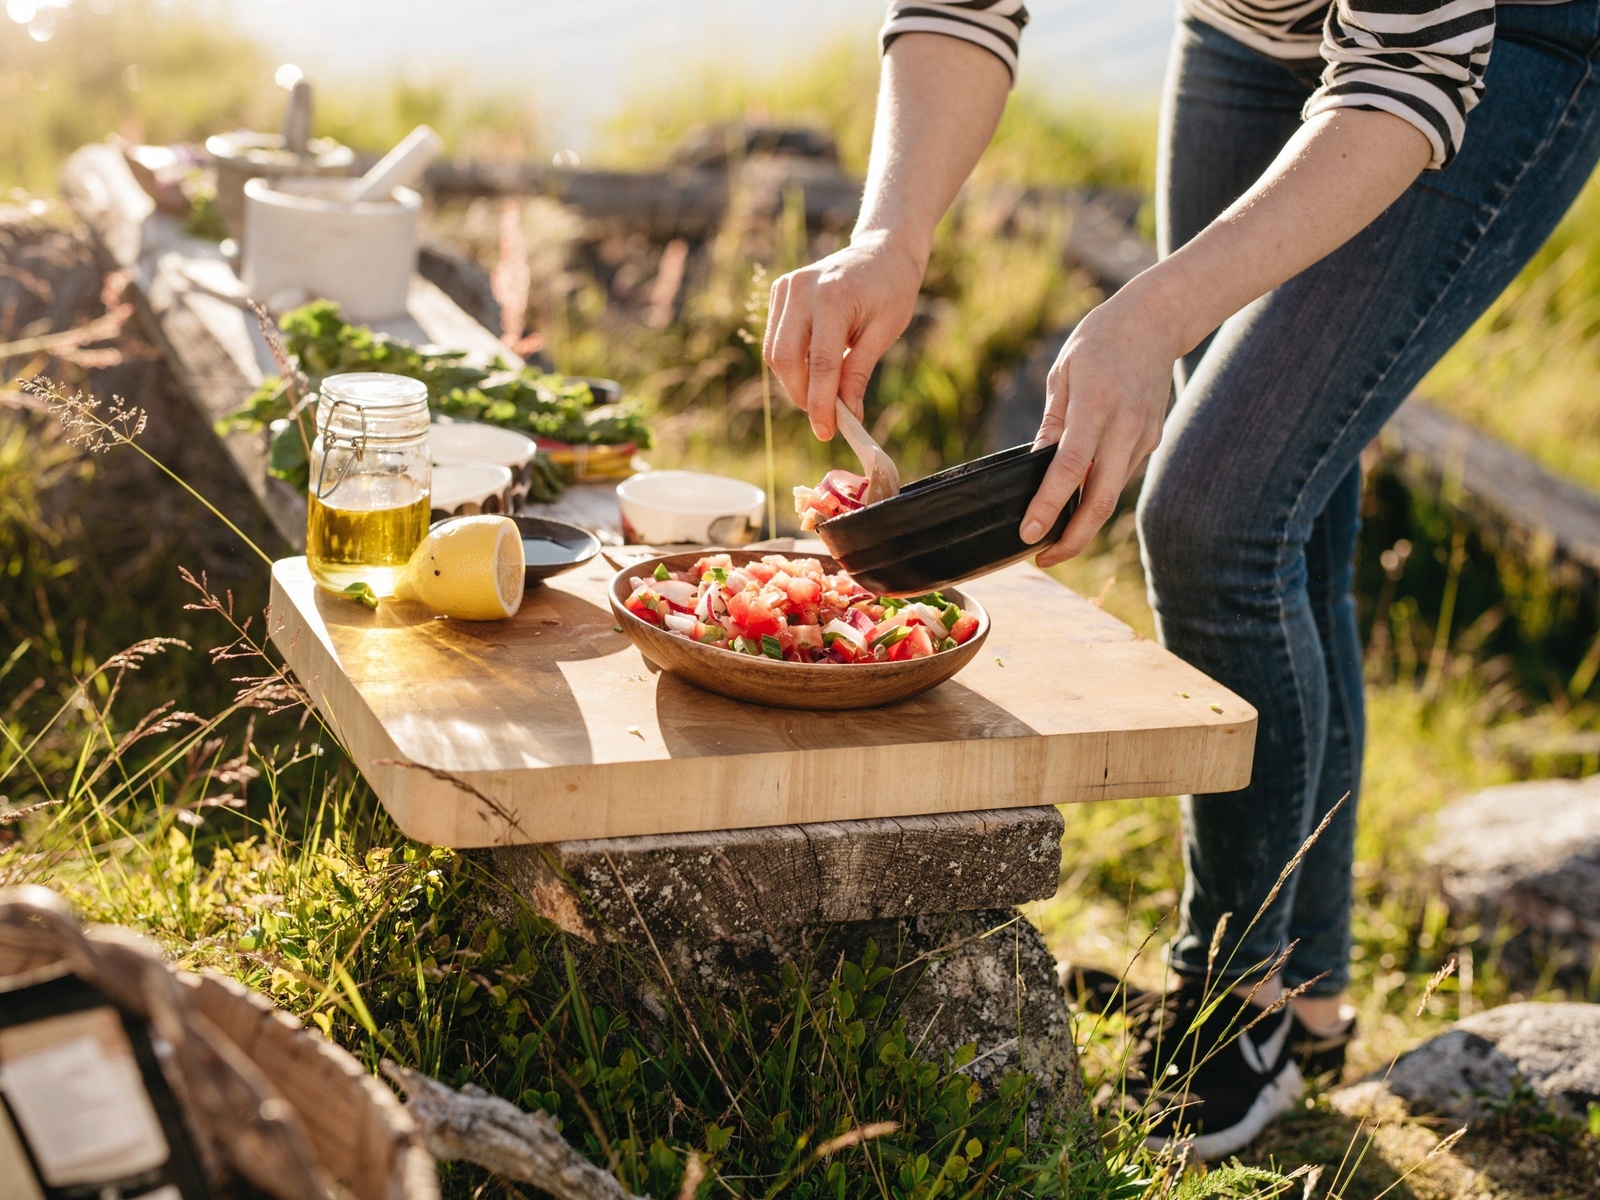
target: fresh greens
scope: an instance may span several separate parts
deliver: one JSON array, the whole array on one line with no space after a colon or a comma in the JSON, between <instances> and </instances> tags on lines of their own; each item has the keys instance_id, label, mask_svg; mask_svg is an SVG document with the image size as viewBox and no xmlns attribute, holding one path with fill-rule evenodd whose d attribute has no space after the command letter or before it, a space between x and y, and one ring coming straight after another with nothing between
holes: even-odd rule
<instances>
[{"instance_id":1,"label":"fresh greens","mask_svg":"<svg viewBox=\"0 0 1600 1200\"><path fill-rule=\"evenodd\" d=\"M544 439L578 445L650 445L650 433L639 404L629 401L598 405L587 382L529 367L512 368L499 359L485 367L469 364L465 352L426 349L344 320L336 303L319 300L285 314L280 322L285 348L315 389L327 375L357 371L381 371L418 379L427 386L432 413L494 424ZM255 432L291 415L291 391L280 377L268 377L240 410L218 422L219 433ZM275 436L269 456L269 471L276 477L303 486L307 477L306 450L315 434L310 412L301 412L298 432L292 422Z\"/></svg>"}]
</instances>

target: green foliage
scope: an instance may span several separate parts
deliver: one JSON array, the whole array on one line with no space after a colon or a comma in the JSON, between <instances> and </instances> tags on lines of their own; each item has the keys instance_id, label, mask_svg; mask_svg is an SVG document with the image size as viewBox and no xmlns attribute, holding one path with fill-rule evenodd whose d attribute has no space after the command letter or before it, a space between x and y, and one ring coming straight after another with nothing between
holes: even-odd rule
<instances>
[{"instance_id":1,"label":"green foliage","mask_svg":"<svg viewBox=\"0 0 1600 1200\"><path fill-rule=\"evenodd\" d=\"M375 371L411 377L427 385L432 413L503 426L541 438L582 445L611 445L633 442L648 448L651 436L639 404L627 400L597 406L590 384L528 366L514 369L498 359L484 368L468 364L466 352L425 349L343 320L337 303L318 300L284 315L280 323L287 352L315 390L325 377L336 373ZM303 489L308 481L307 449L315 433L310 411L304 411L273 437L268 466L273 475ZM283 379L269 376L241 410L218 423L219 432L259 431L292 414L291 391Z\"/></svg>"},{"instance_id":2,"label":"green foliage","mask_svg":"<svg viewBox=\"0 0 1600 1200\"><path fill-rule=\"evenodd\" d=\"M1512 284L1424 381L1421 391L1436 402L1499 439L1532 455L1547 467L1594 490L1600 490L1600 408L1595 403L1595 379L1600 376L1600 178L1592 178L1550 239Z\"/></svg>"},{"instance_id":3,"label":"green foliage","mask_svg":"<svg viewBox=\"0 0 1600 1200\"><path fill-rule=\"evenodd\" d=\"M84 2L45 10L53 17L54 35L41 44L14 21L0 20L0 126L0 185L52 189L59 166L74 149L116 132L134 141L199 143L212 134L242 128L272 132L280 128L287 94L273 84L274 61L205 5L150 0L119 0L103 14ZM527 99L464 88L459 81L397 81L384 87L356 87L336 79L317 82L316 134L336 137L359 150L382 153L424 120L438 131L452 151L470 155L499 154L527 155L538 147L537 124Z\"/></svg>"}]
</instances>

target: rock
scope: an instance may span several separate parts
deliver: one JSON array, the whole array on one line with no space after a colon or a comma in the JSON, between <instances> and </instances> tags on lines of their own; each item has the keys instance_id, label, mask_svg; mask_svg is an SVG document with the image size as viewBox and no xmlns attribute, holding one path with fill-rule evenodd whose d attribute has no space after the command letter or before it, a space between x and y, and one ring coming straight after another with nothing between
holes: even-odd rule
<instances>
[{"instance_id":1,"label":"rock","mask_svg":"<svg viewBox=\"0 0 1600 1200\"><path fill-rule=\"evenodd\" d=\"M1475 793L1452 803L1439 813L1429 857L1438 871L1443 895L1458 921L1482 923L1485 941L1495 938L1498 927L1509 922L1515 932L1504 948L1504 968L1516 979L1537 978L1543 960L1555 959L1558 975L1568 980L1585 978L1600 957L1600 779L1599 775L1576 781L1552 780L1506 785Z\"/></svg>"},{"instance_id":2,"label":"rock","mask_svg":"<svg viewBox=\"0 0 1600 1200\"><path fill-rule=\"evenodd\" d=\"M959 813L505 847L483 853L492 870L542 914L566 930L592 941L611 935L639 940L642 919L657 939L715 940L760 932L784 938L786 930L826 922L855 922L910 915L1005 907L1051 896L1059 884L1063 817L1049 806Z\"/></svg>"},{"instance_id":3,"label":"rock","mask_svg":"<svg viewBox=\"0 0 1600 1200\"><path fill-rule=\"evenodd\" d=\"M1571 1118L1585 1119L1590 1105L1600 1102L1600 1004L1530 1002L1507 1005L1472 1016L1399 1058L1392 1067L1333 1093L1333 1107L1347 1113L1382 1109L1388 1098L1397 1098L1414 1114L1444 1115L1459 1121L1480 1121L1490 1114L1490 1101L1507 1099L1519 1079L1552 1111Z\"/></svg>"}]
</instances>

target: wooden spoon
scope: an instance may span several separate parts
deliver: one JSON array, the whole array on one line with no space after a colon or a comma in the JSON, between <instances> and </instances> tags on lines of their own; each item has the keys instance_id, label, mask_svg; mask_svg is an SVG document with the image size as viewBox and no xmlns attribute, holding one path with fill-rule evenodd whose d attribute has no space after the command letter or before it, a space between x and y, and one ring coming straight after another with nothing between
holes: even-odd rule
<instances>
[{"instance_id":1,"label":"wooden spoon","mask_svg":"<svg viewBox=\"0 0 1600 1200\"><path fill-rule=\"evenodd\" d=\"M900 488L899 472L892 460L870 436L860 422L842 401L836 398L836 417L837 425L861 463L868 480L868 485L862 498L864 504L870 504L898 495Z\"/></svg>"}]
</instances>

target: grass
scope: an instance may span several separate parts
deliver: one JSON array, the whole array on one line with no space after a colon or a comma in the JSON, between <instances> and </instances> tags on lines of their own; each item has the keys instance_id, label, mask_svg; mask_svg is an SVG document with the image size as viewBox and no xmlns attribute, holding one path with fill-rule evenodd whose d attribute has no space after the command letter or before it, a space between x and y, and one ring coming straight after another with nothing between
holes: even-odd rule
<instances>
[{"instance_id":1,"label":"grass","mask_svg":"<svg viewBox=\"0 0 1600 1200\"><path fill-rule=\"evenodd\" d=\"M894 945L844 959L819 953L734 998L696 993L670 1004L657 965L567 939L518 906L472 858L409 844L261 645L261 582L247 573L193 587L176 570L203 550L181 519L172 544L127 564L108 556L100 514L114 462L70 447L47 414L0 408L0 625L11 648L0 661L0 881L48 880L90 917L151 931L177 961L241 977L374 1064L385 1054L452 1082L473 1081L555 1114L574 1143L637 1189L670 1196L696 1156L709 1171L705 1194L825 1196L1059 1195L1125 1200L1279 1193L1294 1167L1322 1165L1321 1194L1366 1200L1388 1195L1574 1195L1594 1175L1596 1138L1513 1110L1499 1126L1440 1152L1438 1130L1398 1118L1375 1135L1322 1100L1273 1131L1241 1166L1185 1175L1131 1147L1130 1127L1103 1127L1101 1160L1062 1128L1031 1141L1017 1123L1027 1079L974 1095L947 1060L921 1060L898 1021ZM1550 637L1583 621L1549 581L1479 545L1455 567L1453 513L1441 498L1415 497L1397 518L1377 485L1361 577L1369 645L1371 732L1357 868L1355 992L1365 1029L1358 1068L1378 1067L1464 1010L1520 995L1492 954L1476 962L1471 993L1448 978L1413 1016L1431 975L1475 940L1443 913L1420 857L1427 823L1451 795L1504 780L1586 766L1569 758L1519 758L1483 735L1535 719L1570 729L1592 723L1580 670L1587 643ZM827 251L838 235L804 233L791 207L774 222L739 213L709 245L694 248L679 308L658 328L642 319L661 248L583 229L553 204L532 201L516 211L537 284L529 310L560 369L619 377L657 409L659 465L714 465L760 481L763 410L751 332L761 276ZM127 4L104 26L79 8L43 48L0 21L0 98L23 117L0 130L5 181L45 187L64 153L110 128L166 140L243 122L272 126L278 101L259 53L224 29L165 6ZM987 399L1036 333L1082 312L1095 294L1057 266L1061 229L1001 239L971 210L945 223L912 335L881 371L870 406L879 433L922 470L970 455ZM1158 980L1150 935L1169 926L1180 883L1174 802L1155 798L1068 808L1062 890L1031 912L1056 950ZM864 161L871 59L844 49L790 75L757 83L710 75L629 111L613 130L611 162L643 163L698 120L735 115L817 118L836 130L847 165ZM1149 188L1148 121L1059 112L1021 95L981 170L989 180ZM1593 188L1543 260L1457 353L1555 371L1545 347L1559 343L1581 367L1591 333ZM538 128L523 106L413 87L340 98L331 88L322 130L376 148L420 116L461 145L533 145ZM1152 630L1127 519L1060 575L1147 635ZM796 414L780 407L775 424L780 480L811 478L836 450L816 447ZM499 210L482 205L442 213L440 222L490 264L502 253ZM1079 1025L1092 1084L1116 1083L1125 1046L1115 1021ZM1448 361L1430 382L1467 405L1479 369ZM79 378L70 362L10 361L5 373ZM479 1173L453 1169L450 1195L493 1194ZM1544 644L1539 663L1508 672L1505 655ZM1581 371L1573 367L1570 416L1581 417ZM189 504L151 475L148 494ZM1450 586L1461 599L1445 622L1440 599ZM1355 1171L1339 1163L1371 1142Z\"/></svg>"}]
</instances>

